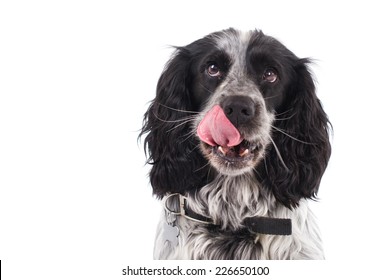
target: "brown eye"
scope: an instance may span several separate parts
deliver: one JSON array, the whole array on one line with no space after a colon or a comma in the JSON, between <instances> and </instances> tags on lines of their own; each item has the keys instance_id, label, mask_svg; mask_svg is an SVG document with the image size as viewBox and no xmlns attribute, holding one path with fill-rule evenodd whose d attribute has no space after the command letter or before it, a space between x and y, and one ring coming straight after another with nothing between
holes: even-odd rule
<instances>
[{"instance_id":1,"label":"brown eye","mask_svg":"<svg viewBox=\"0 0 390 280\"><path fill-rule=\"evenodd\" d=\"M266 69L263 75L263 80L264 80L270 83L274 83L277 79L278 77L276 73L273 69Z\"/></svg>"},{"instance_id":2,"label":"brown eye","mask_svg":"<svg viewBox=\"0 0 390 280\"><path fill-rule=\"evenodd\" d=\"M207 74L212 77L220 77L222 74L219 68L216 64L210 64L207 69Z\"/></svg>"}]
</instances>

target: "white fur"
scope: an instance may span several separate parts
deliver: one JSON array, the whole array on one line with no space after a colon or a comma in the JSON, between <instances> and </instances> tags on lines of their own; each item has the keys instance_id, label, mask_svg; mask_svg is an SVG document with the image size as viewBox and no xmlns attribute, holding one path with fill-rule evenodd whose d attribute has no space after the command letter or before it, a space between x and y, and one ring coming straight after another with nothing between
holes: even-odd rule
<instances>
[{"instance_id":1,"label":"white fur","mask_svg":"<svg viewBox=\"0 0 390 280\"><path fill-rule=\"evenodd\" d=\"M189 206L198 213L212 218L214 222L220 225L222 230L233 231L242 228L241 222L247 217L258 216L281 218L290 218L292 222L292 236L254 234L247 240L243 240L233 245L234 254L231 253L232 247L219 245L231 241L231 234L212 234L206 225L178 216L176 221L180 231L178 245L174 247L163 238L162 227L166 220L164 212L157 230L157 234L155 242L154 258L159 259L235 259L234 255L238 259L276 259L280 260L293 259L324 259L319 231L313 213L309 208L307 200L301 200L299 206L292 210L275 203L275 198L269 193L259 191L259 187L254 185L250 174L234 177L220 176L212 183L206 186L196 195L188 197Z\"/></svg>"}]
</instances>

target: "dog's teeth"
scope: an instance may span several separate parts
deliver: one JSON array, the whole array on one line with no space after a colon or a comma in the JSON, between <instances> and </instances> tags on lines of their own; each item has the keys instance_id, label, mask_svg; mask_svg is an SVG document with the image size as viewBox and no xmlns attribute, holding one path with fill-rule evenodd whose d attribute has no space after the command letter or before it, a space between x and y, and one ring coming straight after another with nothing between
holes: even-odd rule
<instances>
[{"instance_id":1,"label":"dog's teeth","mask_svg":"<svg viewBox=\"0 0 390 280\"><path fill-rule=\"evenodd\" d=\"M224 155L226 155L226 153L221 145L220 147L219 145L218 150Z\"/></svg>"},{"instance_id":2,"label":"dog's teeth","mask_svg":"<svg viewBox=\"0 0 390 280\"><path fill-rule=\"evenodd\" d=\"M246 149L238 155L241 157L246 156L248 153L249 155L249 149Z\"/></svg>"}]
</instances>

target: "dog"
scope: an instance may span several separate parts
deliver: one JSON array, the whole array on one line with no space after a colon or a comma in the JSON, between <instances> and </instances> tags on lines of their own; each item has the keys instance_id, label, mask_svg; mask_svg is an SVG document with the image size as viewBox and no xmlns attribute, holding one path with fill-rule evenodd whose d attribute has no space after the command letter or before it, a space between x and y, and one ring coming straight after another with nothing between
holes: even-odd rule
<instances>
[{"instance_id":1,"label":"dog","mask_svg":"<svg viewBox=\"0 0 390 280\"><path fill-rule=\"evenodd\" d=\"M331 125L315 92L315 85L309 67L310 59L297 57L280 42L258 30L244 32L231 28L205 36L184 47L177 47L158 81L156 94L144 116L140 137L144 137L144 148L151 168L149 175L154 195L162 201L163 210L155 241L154 259L325 259L319 229L314 215L309 208L308 201L316 199L321 179L327 166L331 151L329 136Z\"/></svg>"}]
</instances>

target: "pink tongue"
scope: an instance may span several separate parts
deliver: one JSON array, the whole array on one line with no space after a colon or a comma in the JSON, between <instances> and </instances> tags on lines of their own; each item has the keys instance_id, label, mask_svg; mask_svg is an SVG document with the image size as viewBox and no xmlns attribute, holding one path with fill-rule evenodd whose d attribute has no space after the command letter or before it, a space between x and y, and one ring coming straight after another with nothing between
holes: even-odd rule
<instances>
[{"instance_id":1,"label":"pink tongue","mask_svg":"<svg viewBox=\"0 0 390 280\"><path fill-rule=\"evenodd\" d=\"M206 143L212 146L216 146L231 147L235 146L241 143L243 139L241 137L240 133L236 128L229 120L224 113L222 108L218 105L216 105L208 112L200 123L197 129L197 133L201 140Z\"/></svg>"}]
</instances>

